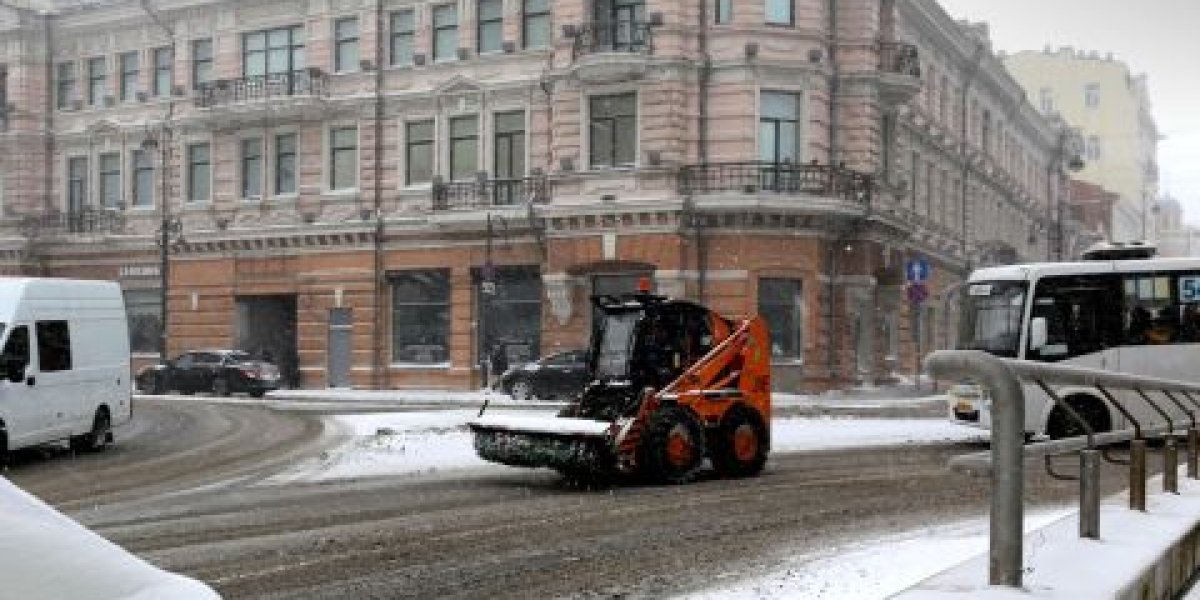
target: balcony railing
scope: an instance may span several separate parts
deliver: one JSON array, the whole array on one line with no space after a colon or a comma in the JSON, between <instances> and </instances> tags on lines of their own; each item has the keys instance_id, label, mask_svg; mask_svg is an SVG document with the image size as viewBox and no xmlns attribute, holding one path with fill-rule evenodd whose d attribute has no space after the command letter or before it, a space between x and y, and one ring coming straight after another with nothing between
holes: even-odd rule
<instances>
[{"instance_id":1,"label":"balcony railing","mask_svg":"<svg viewBox=\"0 0 1200 600\"><path fill-rule=\"evenodd\" d=\"M921 75L921 69L918 49L915 45L896 42L880 42L879 47L879 71L885 73L898 74L920 79Z\"/></svg>"},{"instance_id":2,"label":"balcony railing","mask_svg":"<svg viewBox=\"0 0 1200 600\"><path fill-rule=\"evenodd\" d=\"M218 80L202 84L194 92L195 107L206 108L272 98L302 96L321 97L327 94L328 76L321 69L311 68L303 71Z\"/></svg>"},{"instance_id":3,"label":"balcony railing","mask_svg":"<svg viewBox=\"0 0 1200 600\"><path fill-rule=\"evenodd\" d=\"M29 237L37 237L49 235L76 234L119 233L125 230L125 214L117 209L89 207L73 211L49 213L38 215L27 215L20 220L21 233Z\"/></svg>"},{"instance_id":4,"label":"balcony railing","mask_svg":"<svg viewBox=\"0 0 1200 600\"><path fill-rule=\"evenodd\" d=\"M814 164L755 162L740 162L736 163L718 163L684 166L680 172L680 189L683 194L708 194L726 192L749 194L806 194L835 197L857 204L868 205L871 201L874 189L874 182L871 176L842 167Z\"/></svg>"},{"instance_id":5,"label":"balcony railing","mask_svg":"<svg viewBox=\"0 0 1200 600\"><path fill-rule=\"evenodd\" d=\"M618 20L610 22L593 22L579 26L575 34L574 53L576 57L596 53L616 53L651 54L653 49L652 44L652 24L648 22Z\"/></svg>"},{"instance_id":6,"label":"balcony railing","mask_svg":"<svg viewBox=\"0 0 1200 600\"><path fill-rule=\"evenodd\" d=\"M549 189L546 177L536 175L528 178L512 179L481 179L473 181L435 182L433 188L433 209L440 210L463 209L489 207L518 206L530 203L541 204L549 201Z\"/></svg>"}]
</instances>

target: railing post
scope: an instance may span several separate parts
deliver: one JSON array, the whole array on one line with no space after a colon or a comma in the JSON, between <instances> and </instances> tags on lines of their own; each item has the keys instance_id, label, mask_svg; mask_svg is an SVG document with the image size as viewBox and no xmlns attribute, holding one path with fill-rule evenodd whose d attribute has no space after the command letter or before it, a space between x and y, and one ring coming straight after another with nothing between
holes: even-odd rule
<instances>
[{"instance_id":1,"label":"railing post","mask_svg":"<svg viewBox=\"0 0 1200 600\"><path fill-rule=\"evenodd\" d=\"M1084 538L1099 539L1099 523L1100 501L1099 483L1101 455L1099 450L1091 449L1080 450L1080 500L1079 535Z\"/></svg>"},{"instance_id":2,"label":"railing post","mask_svg":"<svg viewBox=\"0 0 1200 600\"><path fill-rule=\"evenodd\" d=\"M1167 436L1164 442L1163 453L1163 486L1165 492L1174 493L1178 493L1178 457L1176 440L1173 433Z\"/></svg>"},{"instance_id":3,"label":"railing post","mask_svg":"<svg viewBox=\"0 0 1200 600\"><path fill-rule=\"evenodd\" d=\"M1129 483L1130 487L1129 504L1130 509L1142 511L1146 511L1146 460L1147 442L1141 438L1130 441L1130 460Z\"/></svg>"}]
</instances>

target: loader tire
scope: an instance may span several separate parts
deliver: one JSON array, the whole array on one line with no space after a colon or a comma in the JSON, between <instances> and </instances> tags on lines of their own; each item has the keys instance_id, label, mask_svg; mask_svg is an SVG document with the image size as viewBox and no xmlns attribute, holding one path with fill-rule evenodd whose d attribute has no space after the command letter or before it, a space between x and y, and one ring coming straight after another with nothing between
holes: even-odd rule
<instances>
[{"instance_id":1,"label":"loader tire","mask_svg":"<svg viewBox=\"0 0 1200 600\"><path fill-rule=\"evenodd\" d=\"M660 409L650 418L640 447L638 464L643 477L652 483L683 484L693 479L700 469L705 455L705 439L703 427L697 419L687 410L674 406L668 406Z\"/></svg>"},{"instance_id":2,"label":"loader tire","mask_svg":"<svg viewBox=\"0 0 1200 600\"><path fill-rule=\"evenodd\" d=\"M711 457L714 469L723 477L736 478L754 476L761 472L767 459L770 443L768 434L760 416L753 410L741 406L730 409L713 435Z\"/></svg>"}]
</instances>

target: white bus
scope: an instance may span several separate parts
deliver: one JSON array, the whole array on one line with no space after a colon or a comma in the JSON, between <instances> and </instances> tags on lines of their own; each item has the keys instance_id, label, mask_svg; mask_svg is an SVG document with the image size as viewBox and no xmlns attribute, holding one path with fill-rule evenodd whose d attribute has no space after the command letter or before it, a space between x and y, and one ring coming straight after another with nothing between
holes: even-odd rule
<instances>
[{"instance_id":1,"label":"white bus","mask_svg":"<svg viewBox=\"0 0 1200 600\"><path fill-rule=\"evenodd\" d=\"M1133 246L1128 253L1138 257L1124 260L1119 248L1091 253L1104 259L1079 262L1014 265L974 271L967 282L959 348L981 350L1003 357L1049 362L1185 381L1200 381L1200 259L1168 259L1144 258L1145 248ZM1026 385L1026 437L1064 437L1083 434L1083 430L1035 386ZM1121 413L1109 406L1095 388L1061 387L1054 390L1098 431L1130 427ZM974 385L958 385L951 387L949 408L952 420L990 429L990 400L984 390ZM1162 421L1144 401L1129 403L1135 417ZM1181 413L1167 398L1161 398L1160 405L1176 415Z\"/></svg>"}]
</instances>

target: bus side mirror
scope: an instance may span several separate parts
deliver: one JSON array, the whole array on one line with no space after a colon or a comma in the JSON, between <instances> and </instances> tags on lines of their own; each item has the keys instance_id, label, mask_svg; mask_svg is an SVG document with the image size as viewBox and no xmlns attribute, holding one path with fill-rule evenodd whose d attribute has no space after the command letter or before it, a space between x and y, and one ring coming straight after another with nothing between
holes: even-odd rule
<instances>
[{"instance_id":1,"label":"bus side mirror","mask_svg":"<svg viewBox=\"0 0 1200 600\"><path fill-rule=\"evenodd\" d=\"M1029 346L1030 350L1037 351L1046 346L1048 339L1048 327L1046 317L1036 317L1032 319L1030 326L1030 341Z\"/></svg>"}]
</instances>

